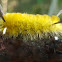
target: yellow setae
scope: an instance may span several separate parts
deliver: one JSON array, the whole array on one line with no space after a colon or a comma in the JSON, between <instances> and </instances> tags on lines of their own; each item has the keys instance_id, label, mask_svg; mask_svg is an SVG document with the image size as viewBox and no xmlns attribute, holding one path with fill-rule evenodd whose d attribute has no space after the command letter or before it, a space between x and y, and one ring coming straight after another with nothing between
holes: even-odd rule
<instances>
[{"instance_id":1,"label":"yellow setae","mask_svg":"<svg viewBox=\"0 0 62 62\"><path fill-rule=\"evenodd\" d=\"M5 35L11 36L15 36L16 38L20 33L20 35L25 36L27 35L29 37L36 37L34 38L38 37L42 38L44 34L45 35L47 36L49 33L54 35L55 34L59 35L58 34L58 33L62 33L62 24L61 23L55 24L53 23L56 23L60 21L60 18L54 15L50 16L46 15L35 14L37 15L32 14L20 13L6 13L8 14L4 14L3 16L5 20L5 23L3 20L2 27L0 29L4 30L5 26L7 29Z\"/></svg>"}]
</instances>

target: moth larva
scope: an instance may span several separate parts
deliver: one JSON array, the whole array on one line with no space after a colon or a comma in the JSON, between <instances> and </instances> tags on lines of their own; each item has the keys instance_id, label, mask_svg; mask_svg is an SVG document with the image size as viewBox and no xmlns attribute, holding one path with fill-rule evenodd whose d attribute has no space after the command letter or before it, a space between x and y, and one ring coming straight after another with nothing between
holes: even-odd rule
<instances>
[{"instance_id":1,"label":"moth larva","mask_svg":"<svg viewBox=\"0 0 62 62\"><path fill-rule=\"evenodd\" d=\"M39 37L39 38L43 37L43 35L47 36L49 33L51 34L55 34L59 35L57 34L62 33L62 24L57 22L60 22L60 18L58 16L52 15L53 16L46 15L42 15L38 14L34 15L35 14L20 13L7 13L3 15L3 18L5 19L2 19L6 21L3 21L2 26L1 30L2 29L3 31L5 27L6 29L7 27L6 32L5 34L9 36L13 36L17 37L20 33L22 36L26 36L27 38L31 37L29 38L33 37L34 38Z\"/></svg>"}]
</instances>

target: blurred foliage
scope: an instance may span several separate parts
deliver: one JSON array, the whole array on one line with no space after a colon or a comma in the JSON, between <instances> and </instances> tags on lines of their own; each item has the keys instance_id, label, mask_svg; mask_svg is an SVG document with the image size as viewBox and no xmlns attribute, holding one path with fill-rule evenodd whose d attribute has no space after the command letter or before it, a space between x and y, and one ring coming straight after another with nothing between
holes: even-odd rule
<instances>
[{"instance_id":1,"label":"blurred foliage","mask_svg":"<svg viewBox=\"0 0 62 62\"><path fill-rule=\"evenodd\" d=\"M23 12L28 13L41 14L47 13L45 14L47 14L49 9L50 1L51 0L8 0L8 12L20 12L25 13Z\"/></svg>"}]
</instances>

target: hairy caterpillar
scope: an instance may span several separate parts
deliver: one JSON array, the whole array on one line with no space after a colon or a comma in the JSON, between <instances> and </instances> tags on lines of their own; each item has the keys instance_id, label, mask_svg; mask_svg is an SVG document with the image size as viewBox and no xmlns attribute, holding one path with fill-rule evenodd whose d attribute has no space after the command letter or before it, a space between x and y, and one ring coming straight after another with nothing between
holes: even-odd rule
<instances>
[{"instance_id":1,"label":"hairy caterpillar","mask_svg":"<svg viewBox=\"0 0 62 62\"><path fill-rule=\"evenodd\" d=\"M54 15L50 16L49 15L45 15L35 14L37 15L32 14L20 13L5 13L7 14L3 14L2 17L3 21L2 19L2 26L0 26L1 28L0 27L1 31L4 31L6 29L5 33L3 34L10 36L11 37L12 36L17 37L19 34L23 36L23 37L36 39L36 38L40 37L38 38L42 38L44 36L48 36L48 34L55 35L60 35L58 34L62 33L62 24L57 22L60 22L60 18L59 17Z\"/></svg>"}]
</instances>

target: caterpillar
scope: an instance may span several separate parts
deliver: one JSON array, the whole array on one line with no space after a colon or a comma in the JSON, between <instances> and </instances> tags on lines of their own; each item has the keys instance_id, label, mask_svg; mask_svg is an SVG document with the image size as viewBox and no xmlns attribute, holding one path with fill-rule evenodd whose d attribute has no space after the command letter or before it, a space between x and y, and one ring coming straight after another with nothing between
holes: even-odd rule
<instances>
[{"instance_id":1,"label":"caterpillar","mask_svg":"<svg viewBox=\"0 0 62 62\"><path fill-rule=\"evenodd\" d=\"M53 35L58 35L62 33L62 23L58 23L60 22L60 18L59 17L54 15L50 16L45 14L46 15L35 14L37 15L32 14L22 13L10 13L2 14L2 13L0 10L1 13L0 13L2 16L2 21L0 21L1 24L0 29L3 33L3 34L8 36L11 37L12 36L16 37L20 34L23 38L24 37L32 39L30 38L34 39L38 38L42 39L40 38L50 35L48 34L55 36Z\"/></svg>"}]
</instances>

